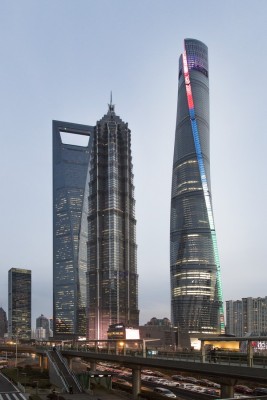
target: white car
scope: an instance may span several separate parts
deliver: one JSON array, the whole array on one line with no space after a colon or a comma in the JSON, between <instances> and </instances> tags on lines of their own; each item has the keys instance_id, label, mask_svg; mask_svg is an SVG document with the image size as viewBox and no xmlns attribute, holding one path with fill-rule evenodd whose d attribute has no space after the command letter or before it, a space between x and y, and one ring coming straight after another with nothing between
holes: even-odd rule
<instances>
[{"instance_id":1,"label":"white car","mask_svg":"<svg viewBox=\"0 0 267 400\"><path fill-rule=\"evenodd\" d=\"M168 389L160 387L155 387L153 390L153 391L161 394L167 397L172 398L176 398L176 395Z\"/></svg>"},{"instance_id":2,"label":"white car","mask_svg":"<svg viewBox=\"0 0 267 400\"><path fill-rule=\"evenodd\" d=\"M183 389L190 390L191 390L197 385L195 385L188 383L181 383L179 387Z\"/></svg>"},{"instance_id":3,"label":"white car","mask_svg":"<svg viewBox=\"0 0 267 400\"><path fill-rule=\"evenodd\" d=\"M170 387L180 387L181 384L176 382L171 381L167 381L169 382L166 382L166 385Z\"/></svg>"}]
</instances>

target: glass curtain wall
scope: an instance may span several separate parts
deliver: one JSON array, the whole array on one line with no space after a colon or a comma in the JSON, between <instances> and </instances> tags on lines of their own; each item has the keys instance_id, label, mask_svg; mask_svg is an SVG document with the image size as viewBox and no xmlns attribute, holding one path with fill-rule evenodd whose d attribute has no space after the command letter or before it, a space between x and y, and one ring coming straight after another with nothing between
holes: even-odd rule
<instances>
[{"instance_id":1,"label":"glass curtain wall","mask_svg":"<svg viewBox=\"0 0 267 400\"><path fill-rule=\"evenodd\" d=\"M87 228L88 204L88 170L90 154L90 144L89 137L94 128L90 126L58 121L53 121L53 319L54 337L59 338L73 338L86 335L86 308L87 300L86 296L87 248L88 233ZM63 143L61 135L67 133L74 135L88 136L88 144L85 146Z\"/></svg>"},{"instance_id":2,"label":"glass curtain wall","mask_svg":"<svg viewBox=\"0 0 267 400\"><path fill-rule=\"evenodd\" d=\"M127 125L114 113L114 105L110 104L108 112L97 124L92 139L92 150L90 160L89 200L88 231L89 235L88 242L88 335L89 339L106 339L109 325L117 323L123 323L127 326L138 326L139 322L138 297L138 282L136 254L136 231L135 208L132 159L131 152L131 135Z\"/></svg>"},{"instance_id":3,"label":"glass curtain wall","mask_svg":"<svg viewBox=\"0 0 267 400\"><path fill-rule=\"evenodd\" d=\"M171 300L172 322L184 336L196 333L219 334L224 332L224 319L220 267L212 208L211 195L210 171L209 126L209 85L208 52L207 46L198 40L185 39L185 52L181 56L179 62L179 79L177 115L173 167L171 202L170 243L171 283Z\"/></svg>"}]
</instances>

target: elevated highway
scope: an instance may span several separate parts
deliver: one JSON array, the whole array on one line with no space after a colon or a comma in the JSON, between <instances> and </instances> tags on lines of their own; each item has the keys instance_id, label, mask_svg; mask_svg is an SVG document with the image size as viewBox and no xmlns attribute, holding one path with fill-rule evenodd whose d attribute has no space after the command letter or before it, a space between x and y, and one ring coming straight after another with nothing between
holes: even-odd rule
<instances>
[{"instance_id":1,"label":"elevated highway","mask_svg":"<svg viewBox=\"0 0 267 400\"><path fill-rule=\"evenodd\" d=\"M246 364L246 356L236 359L236 354L233 355L233 359L223 359L216 363L210 363L201 357L201 352L195 352L184 354L184 359L180 358L159 357L147 357L146 354L140 355L117 354L99 351L88 351L76 349L61 349L61 353L68 361L71 367L73 358L79 357L90 362L91 370L95 371L97 362L102 361L117 363L132 369L133 375L133 392L135 399L140 391L141 383L141 371L146 368L153 369L163 369L171 371L176 371L186 372L212 378L216 381L221 384L221 397L226 398L233 397L233 389L236 384L241 381L252 381L261 384L266 384L267 372L267 362L262 362L262 365L250 366ZM46 355L47 347L29 346L24 346L18 345L16 349L12 346L8 345L0 345L0 351L23 353L34 353L38 355L40 360L40 366L45 368L47 364Z\"/></svg>"}]
</instances>

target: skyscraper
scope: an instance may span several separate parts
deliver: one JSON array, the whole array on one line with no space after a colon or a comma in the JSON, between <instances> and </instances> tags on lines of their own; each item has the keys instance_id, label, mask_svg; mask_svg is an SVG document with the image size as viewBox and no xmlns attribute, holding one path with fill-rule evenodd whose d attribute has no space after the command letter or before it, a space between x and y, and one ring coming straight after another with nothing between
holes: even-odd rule
<instances>
[{"instance_id":1,"label":"skyscraper","mask_svg":"<svg viewBox=\"0 0 267 400\"><path fill-rule=\"evenodd\" d=\"M90 159L88 234L88 336L92 339L103 339L107 337L108 325L116 323L124 323L125 325L138 326L139 321L138 298L138 282L136 254L136 241L135 232L136 226L132 160L131 149L131 135L127 125L115 114L114 107L111 100L107 114L97 123L92 138L92 147Z\"/></svg>"},{"instance_id":2,"label":"skyscraper","mask_svg":"<svg viewBox=\"0 0 267 400\"><path fill-rule=\"evenodd\" d=\"M110 324L119 323L135 326L139 324L138 297L138 279L136 262L135 209L131 148L131 135L127 125L116 115L111 101L107 114L97 123L95 127L55 121L53 123L53 259L54 281L53 285L54 297L54 336L60 338L83 336L87 335L90 339L102 339L107 337L107 331ZM86 147L61 142L61 135L66 132L71 134L91 136Z\"/></svg>"},{"instance_id":3,"label":"skyscraper","mask_svg":"<svg viewBox=\"0 0 267 400\"><path fill-rule=\"evenodd\" d=\"M178 327L182 337L188 341L191 334L219 334L224 332L224 319L220 267L212 208L210 176L209 147L209 84L208 51L207 46L198 40L190 39L185 39L185 49L179 60L179 78L177 115L173 167L171 203L170 238L171 286L171 307L173 324Z\"/></svg>"},{"instance_id":4,"label":"skyscraper","mask_svg":"<svg viewBox=\"0 0 267 400\"><path fill-rule=\"evenodd\" d=\"M87 251L88 229L87 221L88 211L88 195L89 191L88 180L88 170L90 154L90 144L89 137L94 128L90 126L58 121L53 121L53 300L54 336L60 338L86 336L86 293ZM65 133L72 135L80 135L88 137L88 142L86 146L64 143L62 139Z\"/></svg>"},{"instance_id":5,"label":"skyscraper","mask_svg":"<svg viewBox=\"0 0 267 400\"><path fill-rule=\"evenodd\" d=\"M42 314L37 318L36 319L36 338L41 338L48 339L50 333L49 324L49 319L47 318Z\"/></svg>"},{"instance_id":6,"label":"skyscraper","mask_svg":"<svg viewBox=\"0 0 267 400\"><path fill-rule=\"evenodd\" d=\"M31 271L26 269L11 268L8 273L8 334L10 338L20 339L24 339L28 340L31 339Z\"/></svg>"},{"instance_id":7,"label":"skyscraper","mask_svg":"<svg viewBox=\"0 0 267 400\"><path fill-rule=\"evenodd\" d=\"M4 338L4 337L8 330L7 324L7 320L6 313L3 309L4 308L0 307L0 338Z\"/></svg>"}]
</instances>

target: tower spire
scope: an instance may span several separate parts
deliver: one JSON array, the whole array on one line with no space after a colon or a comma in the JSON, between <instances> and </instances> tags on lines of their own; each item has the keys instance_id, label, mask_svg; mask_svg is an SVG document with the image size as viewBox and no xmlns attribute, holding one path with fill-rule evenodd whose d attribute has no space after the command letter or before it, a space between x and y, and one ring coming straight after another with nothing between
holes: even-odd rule
<instances>
[{"instance_id":1,"label":"tower spire","mask_svg":"<svg viewBox=\"0 0 267 400\"><path fill-rule=\"evenodd\" d=\"M112 90L110 93L110 103L108 105L109 108L108 109L109 113L114 113L115 107L114 103L113 105L112 102Z\"/></svg>"}]
</instances>

